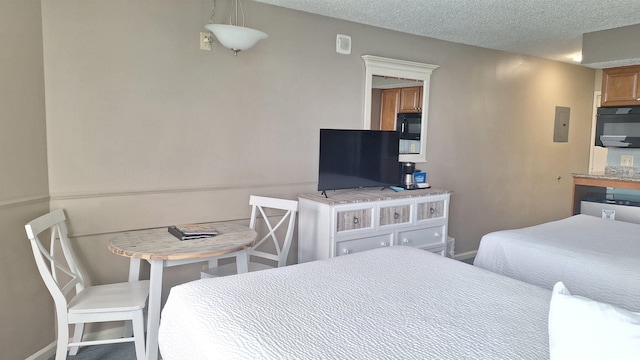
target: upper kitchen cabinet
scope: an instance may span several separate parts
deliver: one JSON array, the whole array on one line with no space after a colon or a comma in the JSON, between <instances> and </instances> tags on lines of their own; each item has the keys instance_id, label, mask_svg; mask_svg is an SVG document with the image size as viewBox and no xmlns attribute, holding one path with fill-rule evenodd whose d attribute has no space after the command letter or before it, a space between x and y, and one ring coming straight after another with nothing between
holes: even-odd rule
<instances>
[{"instance_id":1,"label":"upper kitchen cabinet","mask_svg":"<svg viewBox=\"0 0 640 360\"><path fill-rule=\"evenodd\" d=\"M381 95L380 126L380 130L389 130L396 131L396 116L399 111L400 101L400 89L386 89L381 91Z\"/></svg>"},{"instance_id":2,"label":"upper kitchen cabinet","mask_svg":"<svg viewBox=\"0 0 640 360\"><path fill-rule=\"evenodd\" d=\"M399 112L404 113L420 113L422 110L422 86L416 86L414 87L404 87L400 89L400 108Z\"/></svg>"},{"instance_id":3,"label":"upper kitchen cabinet","mask_svg":"<svg viewBox=\"0 0 640 360\"><path fill-rule=\"evenodd\" d=\"M421 113L422 109L422 86L410 86L412 87L391 88L382 90L380 104L381 104L380 115L380 130L396 130L396 119L398 113ZM398 81L402 81L400 78Z\"/></svg>"},{"instance_id":4,"label":"upper kitchen cabinet","mask_svg":"<svg viewBox=\"0 0 640 360\"><path fill-rule=\"evenodd\" d=\"M601 107L611 106L640 105L640 84L639 80L640 74L640 65L628 66L615 68L603 69L602 86L602 96Z\"/></svg>"}]
</instances>

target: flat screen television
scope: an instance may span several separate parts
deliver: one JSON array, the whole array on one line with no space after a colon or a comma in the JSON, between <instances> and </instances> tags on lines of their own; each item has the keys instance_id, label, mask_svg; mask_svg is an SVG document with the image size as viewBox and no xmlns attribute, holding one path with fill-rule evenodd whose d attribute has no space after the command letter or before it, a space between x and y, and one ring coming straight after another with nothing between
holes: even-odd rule
<instances>
[{"instance_id":1,"label":"flat screen television","mask_svg":"<svg viewBox=\"0 0 640 360\"><path fill-rule=\"evenodd\" d=\"M320 147L318 191L357 188L394 186L400 184L399 149L399 133L395 131L333 129L320 129Z\"/></svg>"}]
</instances>

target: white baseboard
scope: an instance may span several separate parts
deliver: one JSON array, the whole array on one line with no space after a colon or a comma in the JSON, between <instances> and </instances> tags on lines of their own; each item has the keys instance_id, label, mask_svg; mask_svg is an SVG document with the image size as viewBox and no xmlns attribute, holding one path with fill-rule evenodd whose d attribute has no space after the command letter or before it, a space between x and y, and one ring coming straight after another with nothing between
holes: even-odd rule
<instances>
[{"instance_id":1,"label":"white baseboard","mask_svg":"<svg viewBox=\"0 0 640 360\"><path fill-rule=\"evenodd\" d=\"M473 250L475 251L464 252L466 253L455 254L454 259L457 260L466 260L472 258L474 258L477 254L477 250Z\"/></svg>"},{"instance_id":2,"label":"white baseboard","mask_svg":"<svg viewBox=\"0 0 640 360\"><path fill-rule=\"evenodd\" d=\"M55 341L45 347L34 354L25 359L26 360L47 360L54 356L55 356L56 350L56 343Z\"/></svg>"},{"instance_id":3,"label":"white baseboard","mask_svg":"<svg viewBox=\"0 0 640 360\"><path fill-rule=\"evenodd\" d=\"M83 340L87 340L89 341L102 339L115 338L122 335L124 331L124 325L119 327L113 328L87 333L83 336ZM58 342L54 341L37 352L25 359L26 360L47 360L56 355L56 343Z\"/></svg>"}]
</instances>

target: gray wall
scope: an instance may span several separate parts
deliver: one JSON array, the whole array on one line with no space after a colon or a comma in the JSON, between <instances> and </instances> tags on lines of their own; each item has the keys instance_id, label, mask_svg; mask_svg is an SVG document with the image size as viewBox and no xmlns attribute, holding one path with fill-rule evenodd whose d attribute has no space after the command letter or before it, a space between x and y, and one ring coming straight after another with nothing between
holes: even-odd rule
<instances>
[{"instance_id":1,"label":"gray wall","mask_svg":"<svg viewBox=\"0 0 640 360\"><path fill-rule=\"evenodd\" d=\"M47 173L46 139L41 14L39 1L25 0L1 0L0 5L0 93L0 290L0 339L1 359L23 359L51 342L54 336L52 302L37 271L23 225L49 209Z\"/></svg>"},{"instance_id":2,"label":"gray wall","mask_svg":"<svg viewBox=\"0 0 640 360\"><path fill-rule=\"evenodd\" d=\"M42 2L44 85L32 85L41 97L35 101L42 113L42 90L46 96L46 128L51 208L67 208L73 240L95 283L126 280L127 260L107 252L107 242L115 233L131 229L210 220L246 220L249 214L248 195L255 194L292 198L317 188L318 128L358 128L363 125L364 65L360 55L369 54L440 65L432 77L427 163L417 166L428 172L431 186L452 190L450 235L456 238L456 251L460 253L475 251L482 235L490 231L535 224L571 215L572 172L587 172L591 114L595 71L588 68L414 36L246 1L247 25L268 32L269 38L237 56L214 41L212 53L199 50L198 35L208 21L211 1L116 1L59 0ZM571 107L569 143L552 143L555 105ZM10 8L8 19L14 21L16 39L39 18L36 9L27 14ZM199 265L167 269L165 287L198 277ZM335 37L338 32L352 36L352 55L335 54ZM31 304L11 302L16 309L42 312L37 327L53 327L53 319ZM7 260L9 264L32 262L24 248L19 256ZM42 149L28 149L26 157L38 159L42 171ZM227 20L226 2L220 2L216 22ZM28 175L14 172L10 181L18 183ZM14 339L2 336L0 346L5 349ZM11 91L0 83L2 99ZM16 283L14 279L4 279L3 288ZM34 127L40 135L44 132L44 123ZM21 220L4 226L22 227ZM36 296L49 297L42 287ZM33 353L43 346L38 343L30 348ZM19 325L24 333L33 325Z\"/></svg>"}]
</instances>

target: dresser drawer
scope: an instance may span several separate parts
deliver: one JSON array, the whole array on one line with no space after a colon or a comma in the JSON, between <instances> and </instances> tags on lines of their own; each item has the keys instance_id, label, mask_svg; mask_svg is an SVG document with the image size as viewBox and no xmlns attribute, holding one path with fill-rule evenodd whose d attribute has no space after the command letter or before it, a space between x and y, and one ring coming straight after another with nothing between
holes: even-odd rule
<instances>
[{"instance_id":1,"label":"dresser drawer","mask_svg":"<svg viewBox=\"0 0 640 360\"><path fill-rule=\"evenodd\" d=\"M421 248L429 247L440 244L446 244L445 239L445 225L422 229L398 232L397 245L403 245Z\"/></svg>"},{"instance_id":2,"label":"dresser drawer","mask_svg":"<svg viewBox=\"0 0 640 360\"><path fill-rule=\"evenodd\" d=\"M445 215L445 200L437 200L439 201L417 203L417 221L423 220L439 218L443 218Z\"/></svg>"},{"instance_id":3,"label":"dresser drawer","mask_svg":"<svg viewBox=\"0 0 640 360\"><path fill-rule=\"evenodd\" d=\"M404 205L393 206L387 207L380 207L379 223L381 226L407 223L411 222L410 214L411 206L409 203Z\"/></svg>"},{"instance_id":4,"label":"dresser drawer","mask_svg":"<svg viewBox=\"0 0 640 360\"><path fill-rule=\"evenodd\" d=\"M373 215L373 208L363 208L365 209L360 209L341 211L336 211L336 233L339 233L347 231L365 229L373 229L373 223L372 219Z\"/></svg>"},{"instance_id":5,"label":"dresser drawer","mask_svg":"<svg viewBox=\"0 0 640 360\"><path fill-rule=\"evenodd\" d=\"M446 256L446 245L439 245L437 246L428 247L420 249L431 252L441 256Z\"/></svg>"},{"instance_id":6,"label":"dresser drawer","mask_svg":"<svg viewBox=\"0 0 640 360\"><path fill-rule=\"evenodd\" d=\"M337 242L335 248L335 256L339 256L373 249L377 248L390 246L392 240L393 234L384 234L365 238L360 238L356 239Z\"/></svg>"}]
</instances>

